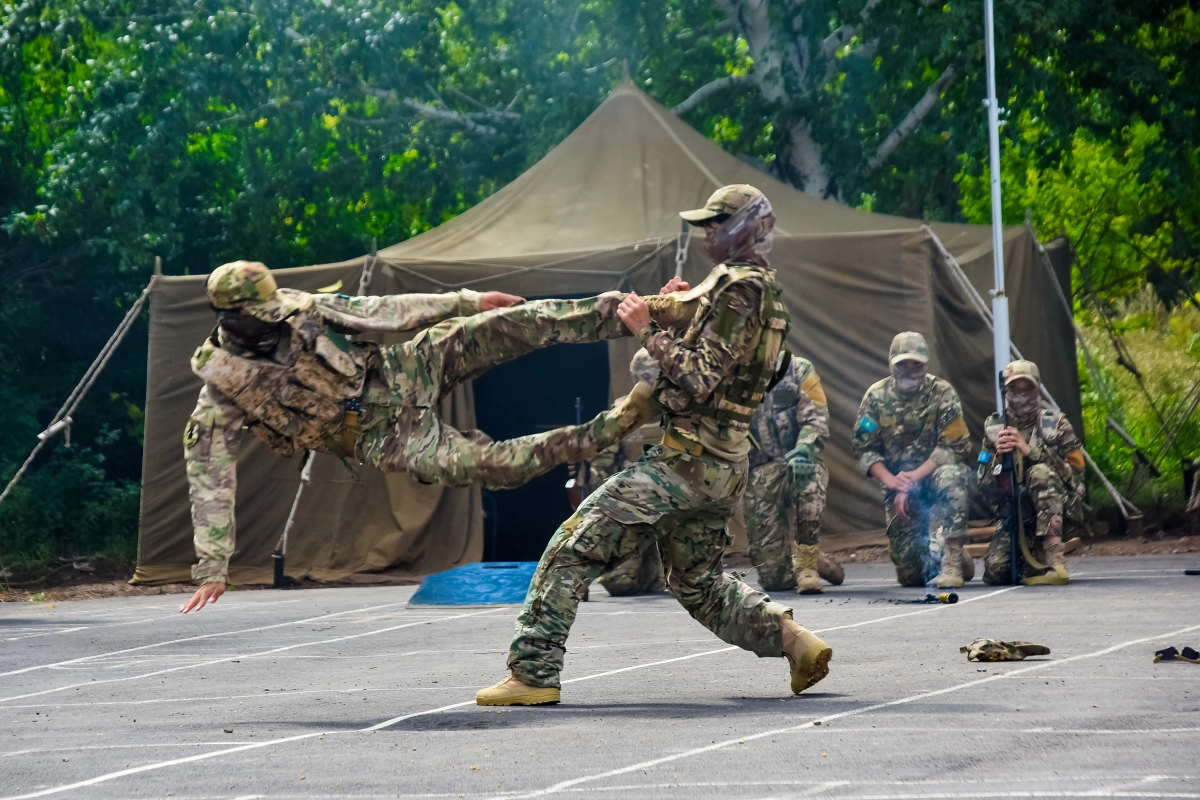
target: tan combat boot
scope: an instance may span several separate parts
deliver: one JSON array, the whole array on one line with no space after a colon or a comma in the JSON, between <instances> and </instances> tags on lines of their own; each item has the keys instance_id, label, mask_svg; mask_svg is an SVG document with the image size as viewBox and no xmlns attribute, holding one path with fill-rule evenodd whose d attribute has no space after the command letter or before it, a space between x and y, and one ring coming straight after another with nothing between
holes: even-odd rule
<instances>
[{"instance_id":1,"label":"tan combat boot","mask_svg":"<svg viewBox=\"0 0 1200 800\"><path fill-rule=\"evenodd\" d=\"M783 654L790 664L790 685L793 693L798 694L815 684L827 676L829 669L828 665L832 655L832 648L814 634L796 623L789 614L783 621Z\"/></svg>"},{"instance_id":2,"label":"tan combat boot","mask_svg":"<svg viewBox=\"0 0 1200 800\"><path fill-rule=\"evenodd\" d=\"M964 582L970 582L975 577L976 569L974 558L966 552L964 547L962 562L962 573Z\"/></svg>"},{"instance_id":3,"label":"tan combat boot","mask_svg":"<svg viewBox=\"0 0 1200 800\"><path fill-rule=\"evenodd\" d=\"M802 594L814 594L823 593L823 585L817 571L818 565L818 545L801 545L793 543L792 548L792 562L797 582L797 593Z\"/></svg>"},{"instance_id":4,"label":"tan combat boot","mask_svg":"<svg viewBox=\"0 0 1200 800\"><path fill-rule=\"evenodd\" d=\"M1022 581L1026 585L1049 585L1060 586L1067 585L1069 581L1065 560L1064 545L1061 540L1061 536L1054 536L1046 535L1043 540L1043 549L1049 569L1041 575L1027 577Z\"/></svg>"},{"instance_id":5,"label":"tan combat boot","mask_svg":"<svg viewBox=\"0 0 1200 800\"><path fill-rule=\"evenodd\" d=\"M817 571L821 579L833 585L838 586L843 583L845 576L843 565L822 551L819 550Z\"/></svg>"},{"instance_id":6,"label":"tan combat boot","mask_svg":"<svg viewBox=\"0 0 1200 800\"><path fill-rule=\"evenodd\" d=\"M535 705L544 704L557 704L560 700L560 688L541 688L527 686L510 673L508 677L491 687L480 690L476 697L477 705L486 706Z\"/></svg>"},{"instance_id":7,"label":"tan combat boot","mask_svg":"<svg viewBox=\"0 0 1200 800\"><path fill-rule=\"evenodd\" d=\"M942 558L941 571L934 579L933 584L939 588L960 588L964 585L963 568L964 553L963 548L964 537L946 537L945 546Z\"/></svg>"}]
</instances>

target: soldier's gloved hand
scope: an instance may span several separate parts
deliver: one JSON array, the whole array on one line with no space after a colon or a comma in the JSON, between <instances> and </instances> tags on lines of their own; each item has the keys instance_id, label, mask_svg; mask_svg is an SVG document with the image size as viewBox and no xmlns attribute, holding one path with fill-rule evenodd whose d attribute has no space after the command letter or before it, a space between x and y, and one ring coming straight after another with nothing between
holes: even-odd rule
<instances>
[{"instance_id":1,"label":"soldier's gloved hand","mask_svg":"<svg viewBox=\"0 0 1200 800\"><path fill-rule=\"evenodd\" d=\"M794 495L799 493L811 483L816 476L817 466L813 448L809 445L799 445L785 455L787 466L787 479L790 492Z\"/></svg>"}]
</instances>

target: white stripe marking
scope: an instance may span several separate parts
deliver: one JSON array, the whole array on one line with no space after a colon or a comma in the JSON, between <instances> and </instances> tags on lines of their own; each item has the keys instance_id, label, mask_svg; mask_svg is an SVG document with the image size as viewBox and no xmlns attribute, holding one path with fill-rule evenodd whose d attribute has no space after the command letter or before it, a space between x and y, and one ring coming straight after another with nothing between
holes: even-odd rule
<instances>
[{"instance_id":1,"label":"white stripe marking","mask_svg":"<svg viewBox=\"0 0 1200 800\"><path fill-rule=\"evenodd\" d=\"M295 644L258 652L234 656L225 656L215 659L128 676L117 678L95 680L2 698L0 702L5 702L56 693L74 688L88 687L119 682L123 682L228 662L234 659L248 659L301 648L324 645L371 636L411 627L492 613L498 609L480 611L446 617L427 619L350 635Z\"/></svg>"}]
</instances>

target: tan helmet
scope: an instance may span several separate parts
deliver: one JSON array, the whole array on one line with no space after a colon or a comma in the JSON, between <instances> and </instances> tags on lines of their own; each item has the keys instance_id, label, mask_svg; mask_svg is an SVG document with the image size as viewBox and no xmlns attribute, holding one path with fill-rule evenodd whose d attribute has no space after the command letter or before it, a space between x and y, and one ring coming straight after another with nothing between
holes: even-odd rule
<instances>
[{"instance_id":1,"label":"tan helmet","mask_svg":"<svg viewBox=\"0 0 1200 800\"><path fill-rule=\"evenodd\" d=\"M927 342L921 333L913 331L908 331L897 334L894 338L889 349L889 366L904 360L914 360L923 363L927 363L929 359L929 352Z\"/></svg>"},{"instance_id":2,"label":"tan helmet","mask_svg":"<svg viewBox=\"0 0 1200 800\"><path fill-rule=\"evenodd\" d=\"M1041 386L1040 372L1037 366L1034 362L1026 360L1016 360L1008 364L1005 368L1003 374L1004 385L1007 386L1013 382L1020 379L1028 379L1033 381L1035 385Z\"/></svg>"},{"instance_id":3,"label":"tan helmet","mask_svg":"<svg viewBox=\"0 0 1200 800\"><path fill-rule=\"evenodd\" d=\"M224 310L237 310L268 322L280 322L300 307L296 302L279 291L274 278L268 268L260 262L236 261L219 266L209 276L207 282L207 295L212 306Z\"/></svg>"},{"instance_id":4,"label":"tan helmet","mask_svg":"<svg viewBox=\"0 0 1200 800\"><path fill-rule=\"evenodd\" d=\"M735 184L722 187L712 194L703 208L680 212L680 216L685 220L694 225L701 225L707 221L723 215L731 215L743 207L754 198L762 197L763 193L755 187L745 184Z\"/></svg>"}]
</instances>

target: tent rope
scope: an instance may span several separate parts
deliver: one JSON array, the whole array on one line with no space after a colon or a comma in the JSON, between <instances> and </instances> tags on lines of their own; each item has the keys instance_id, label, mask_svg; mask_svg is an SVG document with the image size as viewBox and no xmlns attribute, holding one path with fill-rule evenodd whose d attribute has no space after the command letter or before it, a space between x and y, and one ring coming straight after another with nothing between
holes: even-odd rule
<instances>
[{"instance_id":1,"label":"tent rope","mask_svg":"<svg viewBox=\"0 0 1200 800\"><path fill-rule=\"evenodd\" d=\"M64 435L66 446L70 447L70 427L73 422L72 415L90 390L140 313L153 284L153 279L143 290L77 384L45 430L38 435L38 442L22 465L10 480L0 497L0 504L6 499L44 446L60 431L65 431Z\"/></svg>"},{"instance_id":2,"label":"tent rope","mask_svg":"<svg viewBox=\"0 0 1200 800\"><path fill-rule=\"evenodd\" d=\"M946 249L941 241L928 226L923 226L939 251L942 257L950 267L952 273L982 316L989 329L995 329L991 312L957 261ZM1132 503L1121 495L1099 468L1086 449L1081 447L1085 459L1099 477L1102 483L1116 502L1118 509L1124 518L1128 518L1130 510L1135 514L1141 513ZM1040 393L1054 411L1061 412L1061 409L1043 383ZM1010 340L1010 351L1018 360L1025 360L1018 348ZM1057 286L1057 278L1051 274L1054 279L1053 283ZM1076 329L1077 338L1082 334ZM1071 313L1069 305L1066 310Z\"/></svg>"}]
</instances>

